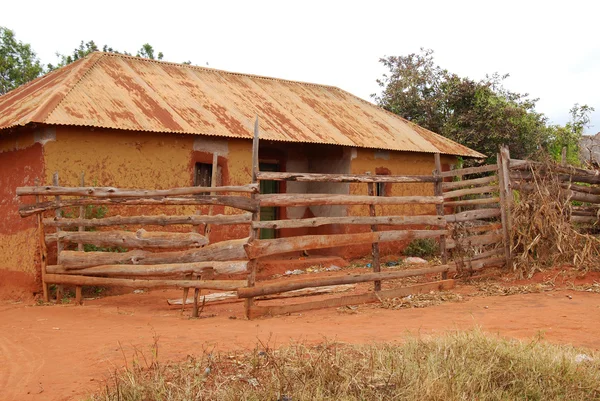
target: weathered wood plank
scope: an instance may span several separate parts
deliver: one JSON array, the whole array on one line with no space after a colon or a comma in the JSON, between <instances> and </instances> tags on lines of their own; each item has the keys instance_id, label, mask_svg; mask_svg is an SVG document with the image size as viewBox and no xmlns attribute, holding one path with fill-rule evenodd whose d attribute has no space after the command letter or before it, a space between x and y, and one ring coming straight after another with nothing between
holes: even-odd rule
<instances>
[{"instance_id":1,"label":"weathered wood plank","mask_svg":"<svg viewBox=\"0 0 600 401\"><path fill-rule=\"evenodd\" d=\"M449 199L459 197L467 195L477 194L490 193L499 192L499 187L495 185L493 186L487 186L470 188L451 191L443 193L443 199Z\"/></svg>"},{"instance_id":2,"label":"weathered wood plank","mask_svg":"<svg viewBox=\"0 0 600 401\"><path fill-rule=\"evenodd\" d=\"M219 205L232 207L248 211L255 211L258 207L258 203L250 198L242 196L223 196L197 195L197 196L186 198L169 198L165 197L161 198L119 198L97 199L73 199L50 202L44 202L37 204L24 204L19 207L19 213L21 217L25 217L51 210L75 206L98 205Z\"/></svg>"},{"instance_id":3,"label":"weathered wood plank","mask_svg":"<svg viewBox=\"0 0 600 401\"><path fill-rule=\"evenodd\" d=\"M441 204L444 199L440 196L401 196L392 197L353 195L323 194L290 194L268 194L256 195L259 201L261 206L277 206L282 207L299 206L322 205L389 205L412 204Z\"/></svg>"},{"instance_id":4,"label":"weathered wood plank","mask_svg":"<svg viewBox=\"0 0 600 401\"><path fill-rule=\"evenodd\" d=\"M468 206L484 204L489 204L500 203L500 201L499 197L492 197L488 198L483 198L467 200L451 201L444 202L445 207L446 206Z\"/></svg>"},{"instance_id":5,"label":"weathered wood plank","mask_svg":"<svg viewBox=\"0 0 600 401\"><path fill-rule=\"evenodd\" d=\"M297 297L313 296L327 294L346 292L354 289L355 285L349 284L351 285L344 285L308 288L288 292L281 294L271 295L255 298L258 300L264 300L281 299ZM203 297L206 303L227 300L238 300L237 292L232 291L230 292L225 292L209 294L204 296ZM169 299L167 301L169 305L183 305L183 299ZM186 304L190 304L193 303L193 299L187 297Z\"/></svg>"},{"instance_id":6,"label":"weathered wood plank","mask_svg":"<svg viewBox=\"0 0 600 401\"><path fill-rule=\"evenodd\" d=\"M445 226L447 221L440 216L422 215L424 216L382 216L372 217L368 216L332 217L320 217L300 219L262 221L252 222L254 228L271 228L275 229L309 227L317 227L325 225L341 224L356 225L394 225L392 226L412 225Z\"/></svg>"},{"instance_id":7,"label":"weathered wood plank","mask_svg":"<svg viewBox=\"0 0 600 401\"><path fill-rule=\"evenodd\" d=\"M254 287L238 289L238 297L246 298L274 294L311 287L317 287L346 284L353 284L370 281L395 279L419 276L427 274L435 274L450 271L456 267L452 264L425 268L375 273L352 274L323 277L312 277L307 279L279 280L263 282Z\"/></svg>"},{"instance_id":8,"label":"weathered wood plank","mask_svg":"<svg viewBox=\"0 0 600 401\"><path fill-rule=\"evenodd\" d=\"M470 211L467 211L451 215L444 216L448 223L462 222L476 220L498 217L501 215L500 208L490 208L486 209L478 209Z\"/></svg>"},{"instance_id":9,"label":"weathered wood plank","mask_svg":"<svg viewBox=\"0 0 600 401\"><path fill-rule=\"evenodd\" d=\"M150 264L154 265L158 264L187 263L209 261L220 261L243 260L247 259L244 249L244 244L248 242L248 238L224 241L208 245L203 248L179 251L161 252L152 252L141 250L128 251L123 253L113 252L89 252L63 251L59 258L58 264L68 269L81 268L104 265L121 264Z\"/></svg>"},{"instance_id":10,"label":"weathered wood plank","mask_svg":"<svg viewBox=\"0 0 600 401\"><path fill-rule=\"evenodd\" d=\"M246 280L168 280L158 279L154 280L142 279L109 278L59 274L46 274L47 283L72 285L95 286L116 286L132 288L182 288L186 287L191 288L222 290L235 290L246 285Z\"/></svg>"},{"instance_id":11,"label":"weathered wood plank","mask_svg":"<svg viewBox=\"0 0 600 401\"><path fill-rule=\"evenodd\" d=\"M442 186L444 190L456 189L460 188L486 184L491 183L497 182L497 178L494 174L486 177L474 179L457 181L447 182L442 182Z\"/></svg>"},{"instance_id":12,"label":"weathered wood plank","mask_svg":"<svg viewBox=\"0 0 600 401\"><path fill-rule=\"evenodd\" d=\"M218 225L225 225L248 224L251 222L251 213L242 213L244 214L224 215L216 215L212 216L204 215L179 215L169 216L165 215L145 216L116 216L97 219L65 218L58 220L54 218L47 218L43 219L43 223L50 227L72 228L83 227L104 227L134 225L155 225L159 226L178 225L191 225L196 226L205 224Z\"/></svg>"},{"instance_id":13,"label":"weathered wood plank","mask_svg":"<svg viewBox=\"0 0 600 401\"><path fill-rule=\"evenodd\" d=\"M475 167L459 169L441 172L441 177L450 177L467 175L472 174L476 174L497 171L497 165L485 165L483 166Z\"/></svg>"},{"instance_id":14,"label":"weathered wood plank","mask_svg":"<svg viewBox=\"0 0 600 401\"><path fill-rule=\"evenodd\" d=\"M352 234L312 235L253 241L245 245L245 249L247 254L250 259L260 258L277 254L297 251L328 248L340 246L349 246L359 244L364 244L378 242L385 242L416 239L421 238L434 238L447 233L447 230L391 230L393 231L372 232Z\"/></svg>"},{"instance_id":15,"label":"weathered wood plank","mask_svg":"<svg viewBox=\"0 0 600 401\"><path fill-rule=\"evenodd\" d=\"M111 187L83 187L41 186L26 186L17 188L15 193L19 196L39 195L46 196L54 196L58 195L69 196L80 196L100 198L125 198L162 197L192 195L201 195L210 192L227 192L250 193L258 192L258 185L254 184L238 186L203 187L196 186L192 187L184 187L161 190L135 189L131 189Z\"/></svg>"},{"instance_id":16,"label":"weathered wood plank","mask_svg":"<svg viewBox=\"0 0 600 401\"><path fill-rule=\"evenodd\" d=\"M232 274L243 273L247 271L247 261L209 261L207 262L183 263L152 265L125 265L121 264L111 265L103 265L79 269L68 269L60 265L52 265L47 268L49 273L58 274L66 274L92 276L99 276L103 275L112 276L160 276L192 274L198 275L212 268L216 274Z\"/></svg>"},{"instance_id":17,"label":"weathered wood plank","mask_svg":"<svg viewBox=\"0 0 600 401\"><path fill-rule=\"evenodd\" d=\"M421 176L417 175L409 176L377 175L369 175L365 174L361 175L339 174L298 173L288 172L258 172L257 175L258 180L291 181L320 182L360 183L376 182L395 183L415 183L434 182L436 179L432 176Z\"/></svg>"},{"instance_id":18,"label":"weathered wood plank","mask_svg":"<svg viewBox=\"0 0 600 401\"><path fill-rule=\"evenodd\" d=\"M205 236L194 232L183 233L169 232L149 232L143 229L133 232L117 230L111 231L74 232L66 231L46 235L46 240L48 243L57 241L76 242L91 244L97 246L119 247L139 249L150 248L159 248L166 249L192 247L199 247L207 244L208 240Z\"/></svg>"},{"instance_id":19,"label":"weathered wood plank","mask_svg":"<svg viewBox=\"0 0 600 401\"><path fill-rule=\"evenodd\" d=\"M410 295L433 291L434 290L448 290L454 288L454 280L445 280L436 282L421 284L393 289L357 295L353 295L303 303L286 305L254 306L251 310L251 318L254 318L267 315L271 316L333 307L379 302L383 299L389 298L404 297Z\"/></svg>"}]
</instances>

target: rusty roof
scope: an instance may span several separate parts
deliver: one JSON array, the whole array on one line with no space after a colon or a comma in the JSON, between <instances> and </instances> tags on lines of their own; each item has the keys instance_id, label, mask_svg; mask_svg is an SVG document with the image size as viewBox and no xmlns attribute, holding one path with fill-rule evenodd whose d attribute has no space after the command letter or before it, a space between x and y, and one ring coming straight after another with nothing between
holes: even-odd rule
<instances>
[{"instance_id":1,"label":"rusty roof","mask_svg":"<svg viewBox=\"0 0 600 401\"><path fill-rule=\"evenodd\" d=\"M479 153L416 125L336 87L222 71L208 68L157 61L110 53L95 52L83 59L43 76L0 97L0 130L35 123L97 127L142 131L179 133L241 138L252 138L252 122L258 114L260 121L260 139L292 142L319 143L391 150L450 154L471 157L485 157Z\"/></svg>"}]
</instances>

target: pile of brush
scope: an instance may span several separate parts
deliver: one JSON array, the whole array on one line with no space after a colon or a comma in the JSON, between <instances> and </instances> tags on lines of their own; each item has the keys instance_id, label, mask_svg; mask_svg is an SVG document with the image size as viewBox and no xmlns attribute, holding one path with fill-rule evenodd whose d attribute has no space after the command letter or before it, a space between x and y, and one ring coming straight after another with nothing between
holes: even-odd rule
<instances>
[{"instance_id":1,"label":"pile of brush","mask_svg":"<svg viewBox=\"0 0 600 401\"><path fill-rule=\"evenodd\" d=\"M526 168L511 172L511 182L515 191L511 214L512 218L512 234L513 258L515 268L523 276L531 277L533 273L543 268L564 265L571 265L586 270L593 269L597 270L600 253L600 240L594 235L582 233L583 229L572 222L572 216L574 204L573 193L570 189L571 183L565 181L564 167L556 167L551 161L541 163L527 163Z\"/></svg>"}]
</instances>

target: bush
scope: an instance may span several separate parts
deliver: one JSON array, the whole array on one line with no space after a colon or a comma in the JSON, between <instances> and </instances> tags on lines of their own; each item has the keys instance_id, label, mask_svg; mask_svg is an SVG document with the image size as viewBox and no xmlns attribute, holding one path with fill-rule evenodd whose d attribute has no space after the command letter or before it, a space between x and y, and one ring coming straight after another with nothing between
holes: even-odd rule
<instances>
[{"instance_id":1,"label":"bush","mask_svg":"<svg viewBox=\"0 0 600 401\"><path fill-rule=\"evenodd\" d=\"M429 257L433 257L439 255L439 246L436 240L429 238L425 239L415 239L411 241L403 251L404 256L420 257L422 258Z\"/></svg>"}]
</instances>

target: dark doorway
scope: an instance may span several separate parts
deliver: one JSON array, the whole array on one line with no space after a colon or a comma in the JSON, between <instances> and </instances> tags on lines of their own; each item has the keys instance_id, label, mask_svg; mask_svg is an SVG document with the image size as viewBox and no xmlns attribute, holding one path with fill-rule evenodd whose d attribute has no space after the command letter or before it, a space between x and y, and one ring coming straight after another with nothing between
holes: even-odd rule
<instances>
[{"instance_id":1,"label":"dark doorway","mask_svg":"<svg viewBox=\"0 0 600 401\"><path fill-rule=\"evenodd\" d=\"M260 216L261 221L275 220L279 219L279 208L275 207L261 207ZM260 193L263 194L279 193L279 181L260 181ZM279 171L279 165L275 163L259 163L259 167L260 171L271 172L275 172ZM276 229L260 229L260 239L272 239L277 237Z\"/></svg>"}]
</instances>

